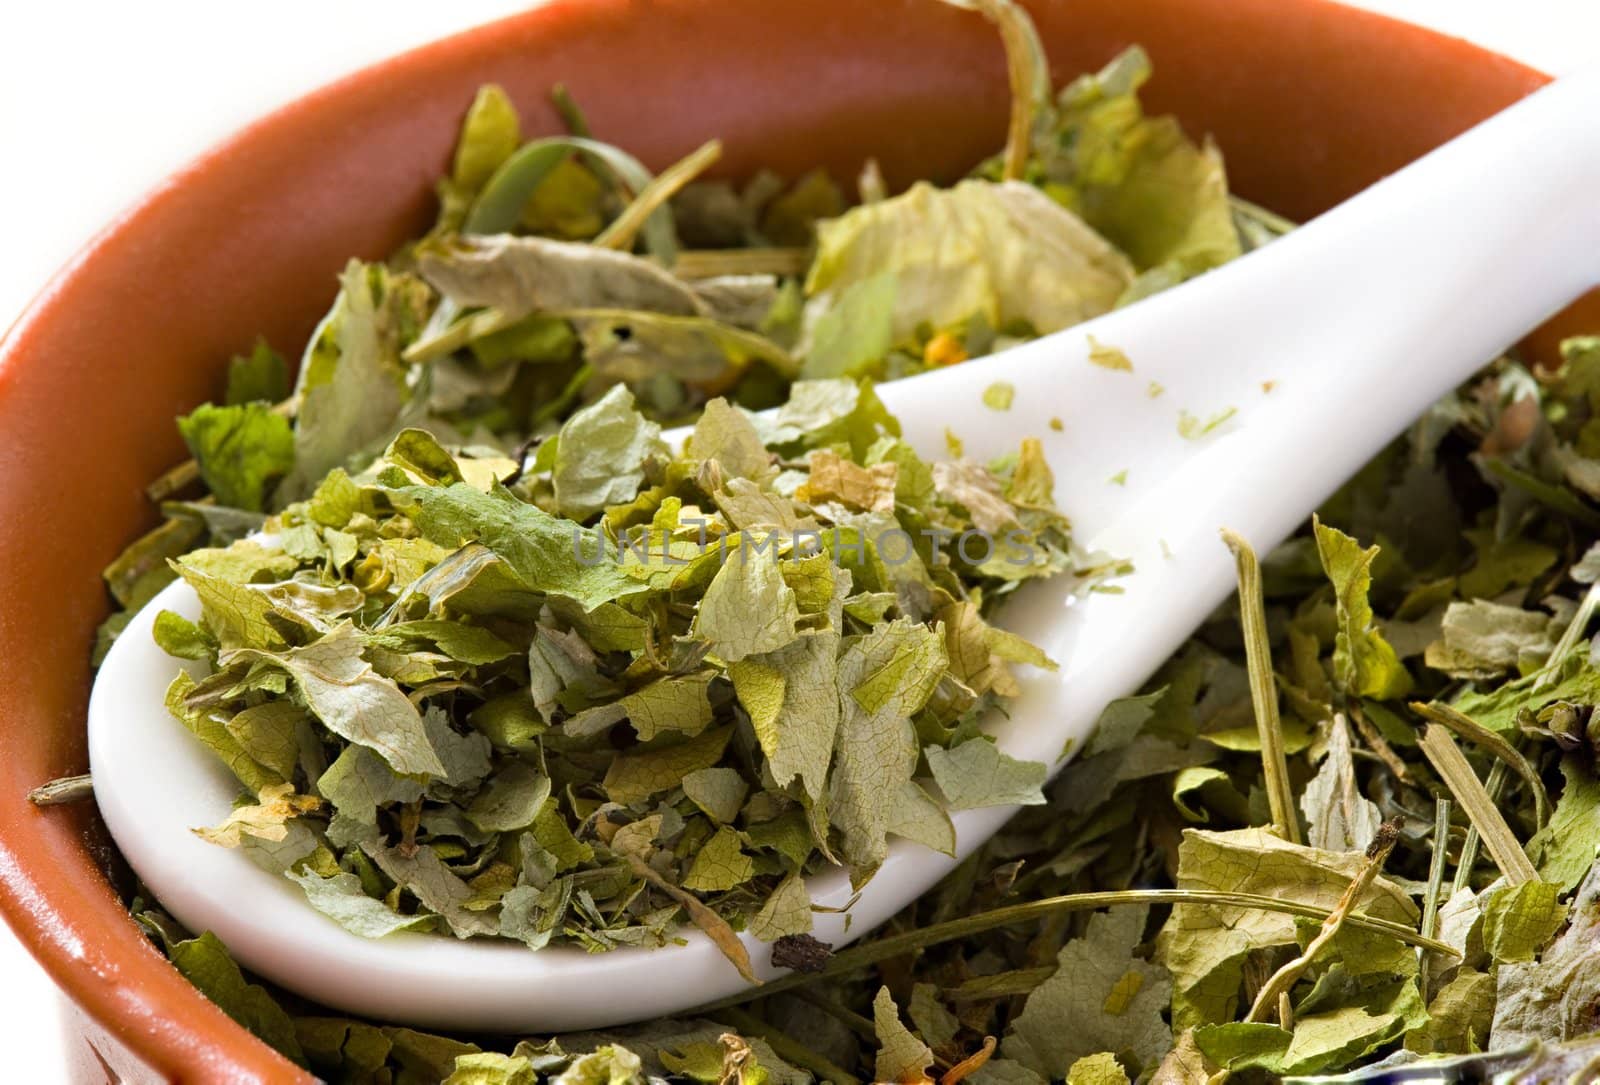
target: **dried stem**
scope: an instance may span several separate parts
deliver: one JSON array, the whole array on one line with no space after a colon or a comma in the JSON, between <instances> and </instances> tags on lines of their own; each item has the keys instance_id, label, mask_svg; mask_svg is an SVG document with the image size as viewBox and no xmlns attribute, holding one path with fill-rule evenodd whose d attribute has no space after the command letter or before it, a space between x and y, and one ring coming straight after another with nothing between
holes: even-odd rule
<instances>
[{"instance_id":1,"label":"dried stem","mask_svg":"<svg viewBox=\"0 0 1600 1085\"><path fill-rule=\"evenodd\" d=\"M803 275L809 268L811 257L809 250L802 248L766 247L768 248L687 250L679 253L670 270L681 279L690 280L729 275L757 275L796 276Z\"/></svg>"},{"instance_id":2,"label":"dried stem","mask_svg":"<svg viewBox=\"0 0 1600 1085\"><path fill-rule=\"evenodd\" d=\"M1534 683L1533 690L1539 692L1553 685L1559 677L1561 664L1578 644L1600 606L1600 581L1590 586L1572 619L1567 626Z\"/></svg>"},{"instance_id":3,"label":"dried stem","mask_svg":"<svg viewBox=\"0 0 1600 1085\"><path fill-rule=\"evenodd\" d=\"M577 137L590 138L592 134L586 118L564 84L558 83L551 88L550 96L552 104L570 134Z\"/></svg>"},{"instance_id":4,"label":"dried stem","mask_svg":"<svg viewBox=\"0 0 1600 1085\"><path fill-rule=\"evenodd\" d=\"M1437 937L1438 915L1446 868L1448 864L1448 846L1451 814L1453 806L1449 798L1440 798L1436 804L1436 815L1433 839L1433 852L1431 857L1428 886L1425 896L1420 932L1427 937Z\"/></svg>"},{"instance_id":5,"label":"dried stem","mask_svg":"<svg viewBox=\"0 0 1600 1085\"><path fill-rule=\"evenodd\" d=\"M1348 714L1365 743L1399 781L1405 783L1413 782L1413 774L1383 736L1361 710L1359 704L1351 703L1348 707Z\"/></svg>"},{"instance_id":6,"label":"dried stem","mask_svg":"<svg viewBox=\"0 0 1600 1085\"><path fill-rule=\"evenodd\" d=\"M1288 772L1278 708L1278 692L1271 664L1259 562L1248 542L1230 529L1222 529L1222 538L1235 557L1238 571L1240 609L1252 702L1261 742L1265 787L1275 832L1290 843L1302 843Z\"/></svg>"},{"instance_id":7,"label":"dried stem","mask_svg":"<svg viewBox=\"0 0 1600 1085\"><path fill-rule=\"evenodd\" d=\"M1341 896L1332 912L1325 918L1319 931L1300 955L1277 970L1262 987L1245 1020L1249 1023L1265 1022L1274 1011L1280 1011L1280 1002L1286 1003L1286 996L1322 950L1335 936L1378 874L1398 839L1398 823L1389 821L1382 826L1366 852L1366 861ZM1292 1027L1292 1022L1283 1022L1285 1028Z\"/></svg>"},{"instance_id":8,"label":"dried stem","mask_svg":"<svg viewBox=\"0 0 1600 1085\"><path fill-rule=\"evenodd\" d=\"M1462 806L1502 873L1512 885L1537 880L1537 873L1514 834L1496 807L1495 803L1446 728L1430 724L1425 729L1418 745L1451 792L1456 802Z\"/></svg>"},{"instance_id":9,"label":"dried stem","mask_svg":"<svg viewBox=\"0 0 1600 1085\"><path fill-rule=\"evenodd\" d=\"M1537 770L1525 756L1501 736L1487 729L1450 705L1413 702L1410 706L1411 710L1430 722L1442 725L1459 737L1481 747L1498 758L1519 775L1531 791L1534 800L1536 824L1541 828L1547 823L1550 813L1550 799Z\"/></svg>"},{"instance_id":10,"label":"dried stem","mask_svg":"<svg viewBox=\"0 0 1600 1085\"><path fill-rule=\"evenodd\" d=\"M877 1038L875 1025L872 1020L843 1006L825 994L806 988L801 988L793 991L793 997L810 1005L834 1018L861 1037L875 1043Z\"/></svg>"},{"instance_id":11,"label":"dried stem","mask_svg":"<svg viewBox=\"0 0 1600 1085\"><path fill-rule=\"evenodd\" d=\"M1028 922L1062 913L1096 910L1110 906L1177 904L1216 905L1251 909L1323 920L1331 914L1328 909L1270 896L1207 890L1147 889L1081 893L1054 897L1012 905L884 937L835 953L821 971L808 974L793 974L701 1008L706 1013L754 999L782 993L815 981L846 974L886 959L997 928ZM1421 947L1456 958L1459 951L1439 941L1423 937L1406 925L1357 913L1345 918L1348 925L1394 938L1405 944Z\"/></svg>"},{"instance_id":12,"label":"dried stem","mask_svg":"<svg viewBox=\"0 0 1600 1085\"><path fill-rule=\"evenodd\" d=\"M1007 139L1002 161L1002 178L1009 180L1023 178L1030 155L1035 118L1051 94L1048 64L1031 17L1013 0L951 0L959 6L977 10L995 26L1001 37L1006 56L1011 102Z\"/></svg>"},{"instance_id":13,"label":"dried stem","mask_svg":"<svg viewBox=\"0 0 1600 1085\"><path fill-rule=\"evenodd\" d=\"M1477 827L1469 823L1458 862L1456 874L1452 884L1452 895L1468 886L1481 844L1481 838ZM1485 783L1485 788L1493 802L1498 803L1510 772L1504 762L1496 761L1492 767Z\"/></svg>"},{"instance_id":14,"label":"dried stem","mask_svg":"<svg viewBox=\"0 0 1600 1085\"><path fill-rule=\"evenodd\" d=\"M638 234L652 214L719 158L722 152L722 143L712 139L652 179L594 241L594 245L625 251L631 249Z\"/></svg>"},{"instance_id":15,"label":"dried stem","mask_svg":"<svg viewBox=\"0 0 1600 1085\"><path fill-rule=\"evenodd\" d=\"M1433 852L1431 857L1428 882L1424 897L1424 906L1420 930L1426 937L1438 937L1439 911L1448 859L1448 849L1452 803L1449 798L1439 798L1436 803L1436 814L1433 835ZM1430 997L1429 985L1430 973L1426 965L1427 951L1419 949L1417 953L1419 964L1418 989L1425 1004Z\"/></svg>"},{"instance_id":16,"label":"dried stem","mask_svg":"<svg viewBox=\"0 0 1600 1085\"><path fill-rule=\"evenodd\" d=\"M57 778L28 792L28 798L31 803L41 807L70 804L93 798L93 784L89 774Z\"/></svg>"},{"instance_id":17,"label":"dried stem","mask_svg":"<svg viewBox=\"0 0 1600 1085\"><path fill-rule=\"evenodd\" d=\"M747 982L753 985L760 985L761 981L755 976L746 947L725 919L690 892L672 883L636 855L629 853L625 857L633 872L682 906L694 923L707 935Z\"/></svg>"}]
</instances>

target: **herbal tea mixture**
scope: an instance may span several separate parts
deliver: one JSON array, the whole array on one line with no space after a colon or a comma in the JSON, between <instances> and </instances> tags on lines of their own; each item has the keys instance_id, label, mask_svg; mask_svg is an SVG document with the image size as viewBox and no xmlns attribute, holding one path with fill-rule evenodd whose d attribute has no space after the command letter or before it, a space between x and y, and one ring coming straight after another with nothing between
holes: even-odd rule
<instances>
[{"instance_id":1,"label":"herbal tea mixture","mask_svg":"<svg viewBox=\"0 0 1600 1085\"><path fill-rule=\"evenodd\" d=\"M1600 981L1588 962L1600 933L1600 742L1591 723L1600 677L1587 637L1600 587L1600 339L1568 341L1559 369L1500 358L1353 478L1306 530L1260 560L1235 539L1242 588L1138 694L1114 703L1059 777L999 752L980 722L1017 689L1013 666L1054 667L1038 649L990 622L1005 597L1036 577L1069 576L1085 591L1138 571L1075 549L1037 439L992 464L962 458L957 422L947 458L926 460L904 442L872 387L1067 327L1218 266L1290 227L1228 195L1220 153L1139 107L1149 63L1136 48L1054 93L1031 23L1009 0L979 0L1004 40L1016 96L1005 150L958 183L890 194L869 162L852 203L828 175L705 182L716 142L657 175L590 133L577 103L554 94L572 134L526 141L506 94L486 86L469 109L433 229L382 264L351 264L295 378L267 344L230 364L226 397L178 420L193 458L151 486L167 518L105 571L120 611L101 630L102 656L134 612L180 576L200 597L204 617L158 616L157 641L208 673L173 681L168 707L238 777L242 797L227 820L195 831L295 881L312 907L363 937L406 931L587 947L662 946L698 926L748 975L747 930L792 974L690 1015L596 1034L451 1038L336 1016L243 975L214 935L190 933L138 893L130 909L181 971L244 1027L325 1080L362 1083L931 1082L1195 1085L1338 1073L1373 1082L1406 1063L1409 1081L1592 1081L1600 1059ZM815 938L804 876L835 865L868 880L894 838L949 851L950 811L990 804L1025 808L957 872L878 931L838 951ZM34 793L41 804L84 796L88 782L69 779ZM1135 367L1114 345L1097 345L1098 364ZM693 428L680 450L661 435L679 422ZM1004 411L1015 390L994 386L986 407Z\"/></svg>"}]
</instances>

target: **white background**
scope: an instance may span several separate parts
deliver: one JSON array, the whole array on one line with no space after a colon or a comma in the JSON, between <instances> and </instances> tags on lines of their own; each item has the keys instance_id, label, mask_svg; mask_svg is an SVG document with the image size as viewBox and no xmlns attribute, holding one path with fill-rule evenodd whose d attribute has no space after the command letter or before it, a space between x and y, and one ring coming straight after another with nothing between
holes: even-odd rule
<instances>
[{"instance_id":1,"label":"white background","mask_svg":"<svg viewBox=\"0 0 1600 1085\"><path fill-rule=\"evenodd\" d=\"M49 276L108 219L179 165L242 123L349 70L446 33L530 6L526 0L366 0L278 0L271 4L219 4L212 0L148 0L130 5L109 0L18 1L0 13L0 213L5 239L0 254L0 328L7 327ZM1587 0L1358 0L1358 5L1394 14L1482 43L1549 72L1567 72L1600 51L1600 5ZM56 1001L50 981L0 925L0 1041L8 1079L47 1084L63 1080Z\"/></svg>"}]
</instances>

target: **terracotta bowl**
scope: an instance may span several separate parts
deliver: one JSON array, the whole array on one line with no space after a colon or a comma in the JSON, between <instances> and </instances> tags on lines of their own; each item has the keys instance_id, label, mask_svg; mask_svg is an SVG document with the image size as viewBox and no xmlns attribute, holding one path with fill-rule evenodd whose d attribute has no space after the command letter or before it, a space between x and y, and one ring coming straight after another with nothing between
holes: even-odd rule
<instances>
[{"instance_id":1,"label":"terracotta bowl","mask_svg":"<svg viewBox=\"0 0 1600 1085\"><path fill-rule=\"evenodd\" d=\"M147 944L117 897L118 862L90 808L34 810L24 794L45 779L84 770L89 643L108 605L97 571L156 516L141 487L182 455L172 417L220 391L223 360L263 333L282 350L296 350L335 291L334 273L351 254L376 259L427 224L462 112L478 84L495 80L512 92L532 130L557 128L545 93L565 81L600 132L658 168L712 135L725 140L724 173L742 176L764 165L792 175L820 163L847 179L873 154L893 182L954 177L1002 142L1007 96L999 42L979 18L924 0L563 0L420 49L351 76L258 122L186 168L111 225L50 283L0 345L0 648L6 696L4 756L0 756L0 909L69 997L79 1080L309 1081L199 995ZM1129 43L1143 43L1157 64L1148 103L1221 142L1237 192L1294 218L1308 218L1539 86L1544 75L1450 38L1318 0L1042 0L1032 5L1060 80L1101 64Z\"/></svg>"}]
</instances>

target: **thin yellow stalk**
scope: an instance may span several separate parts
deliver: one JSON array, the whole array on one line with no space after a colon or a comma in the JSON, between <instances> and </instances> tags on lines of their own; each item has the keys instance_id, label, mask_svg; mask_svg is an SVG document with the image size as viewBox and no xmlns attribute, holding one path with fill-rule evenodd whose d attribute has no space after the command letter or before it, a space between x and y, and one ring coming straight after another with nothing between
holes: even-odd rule
<instances>
[{"instance_id":1,"label":"thin yellow stalk","mask_svg":"<svg viewBox=\"0 0 1600 1085\"><path fill-rule=\"evenodd\" d=\"M1252 702L1261 742L1265 787L1275 832L1290 843L1302 843L1288 772L1278 707L1278 691L1271 664L1259 562L1248 542L1230 529L1222 529L1222 538L1234 555L1237 563L1241 617Z\"/></svg>"},{"instance_id":2,"label":"thin yellow stalk","mask_svg":"<svg viewBox=\"0 0 1600 1085\"><path fill-rule=\"evenodd\" d=\"M623 251L631 249L638 234L652 214L673 196L720 157L722 150L721 141L712 139L655 177L593 242L597 245Z\"/></svg>"},{"instance_id":3,"label":"thin yellow stalk","mask_svg":"<svg viewBox=\"0 0 1600 1085\"><path fill-rule=\"evenodd\" d=\"M1011 101L1007 140L1002 160L1002 177L1008 181L1024 177L1030 154L1035 119L1040 107L1050 92L1048 64L1036 30L1028 13L1013 0L951 0L955 5L976 10L993 23L1000 34L1006 55Z\"/></svg>"},{"instance_id":4,"label":"thin yellow stalk","mask_svg":"<svg viewBox=\"0 0 1600 1085\"><path fill-rule=\"evenodd\" d=\"M1451 792L1454 799L1464 809L1503 875L1514 885L1536 880L1537 872L1484 786L1446 728L1432 724L1425 728L1418 745Z\"/></svg>"},{"instance_id":5,"label":"thin yellow stalk","mask_svg":"<svg viewBox=\"0 0 1600 1085\"><path fill-rule=\"evenodd\" d=\"M761 275L796 276L804 274L810 266L810 252L803 248L768 247L764 248L716 250L686 250L678 254L671 270L679 279L690 280L729 275Z\"/></svg>"},{"instance_id":6,"label":"thin yellow stalk","mask_svg":"<svg viewBox=\"0 0 1600 1085\"><path fill-rule=\"evenodd\" d=\"M814 981L850 973L880 961L983 932L1066 913L1097 910L1105 907L1174 904L1219 905L1325 920L1331 913L1329 909L1270 896L1209 890L1137 889L1064 895L1011 905L879 938L833 954L821 970L810 974L792 974L700 1009L705 1012L794 989ZM1454 948L1396 922L1356 913L1346 916L1346 924L1451 957L1461 956Z\"/></svg>"},{"instance_id":7,"label":"thin yellow stalk","mask_svg":"<svg viewBox=\"0 0 1600 1085\"><path fill-rule=\"evenodd\" d=\"M1450 705L1413 702L1410 706L1411 710L1430 722L1442 725L1461 738L1483 748L1498 758L1521 777L1533 795L1537 825L1542 828L1548 820L1550 812L1550 800L1538 772L1526 757L1501 736L1489 730Z\"/></svg>"}]
</instances>

